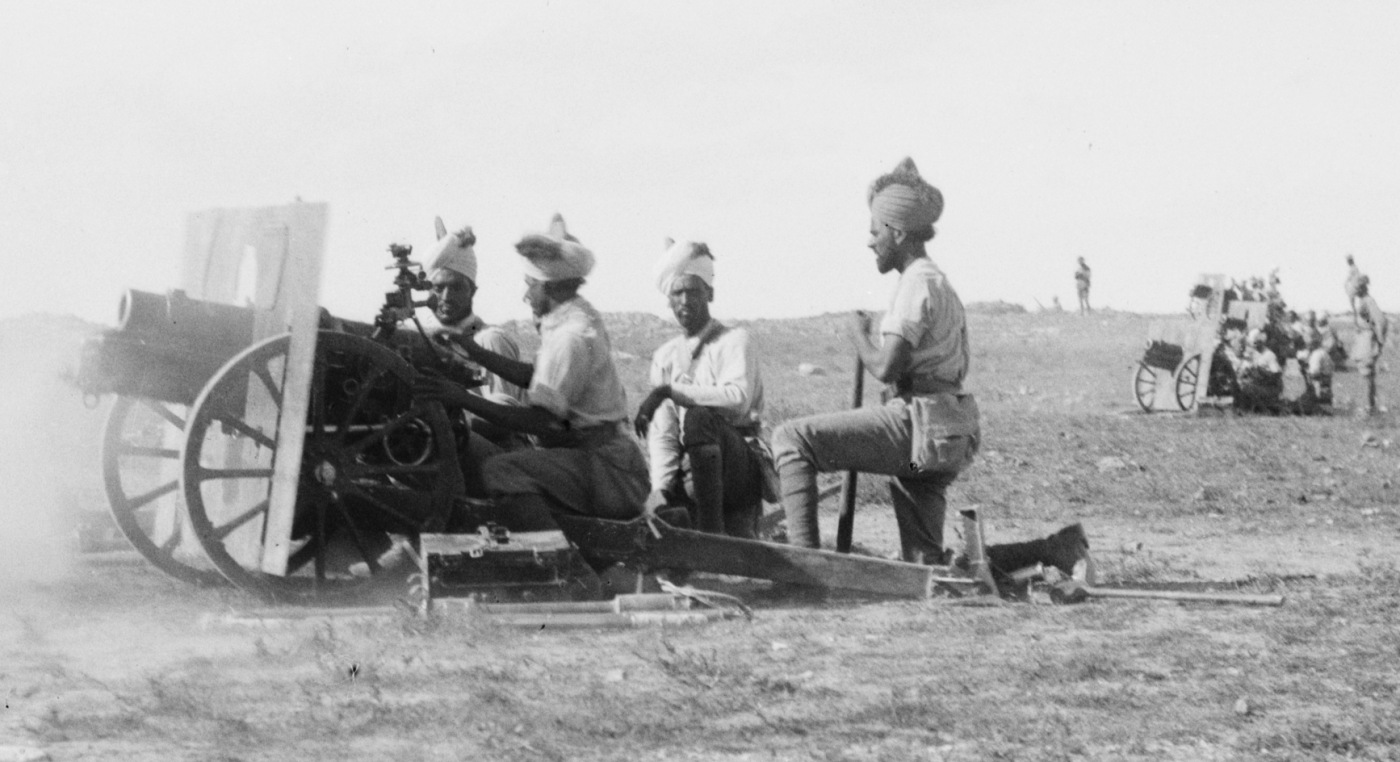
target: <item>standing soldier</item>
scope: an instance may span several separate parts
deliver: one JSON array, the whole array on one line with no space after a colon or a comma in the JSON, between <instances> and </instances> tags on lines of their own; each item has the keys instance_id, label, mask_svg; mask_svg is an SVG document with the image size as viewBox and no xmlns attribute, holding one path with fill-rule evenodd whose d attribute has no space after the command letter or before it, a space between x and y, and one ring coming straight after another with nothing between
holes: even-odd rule
<instances>
[{"instance_id":1,"label":"standing soldier","mask_svg":"<svg viewBox=\"0 0 1400 762\"><path fill-rule=\"evenodd\" d=\"M566 230L563 218L556 214L548 233L525 236L515 247L525 260L526 299L539 323L542 341L533 364L516 361L487 350L469 339L462 343L470 357L488 370L525 389L525 406L496 405L439 376L421 374L415 382L415 395L461 407L502 427L536 436L541 448L505 452L487 461L483 469L486 487L496 506L497 517L509 530L530 531L557 529L554 512L622 519L639 517L647 492L647 466L639 445L631 434L624 390L612 356L611 343L599 312L577 292L594 265L594 255Z\"/></svg>"},{"instance_id":2,"label":"standing soldier","mask_svg":"<svg viewBox=\"0 0 1400 762\"><path fill-rule=\"evenodd\" d=\"M711 317L709 307L713 299L714 259L706 243L667 241L667 250L658 269L657 286L665 296L684 334L664 343L654 354L649 376L654 389L641 404L634 423L638 435L646 438L650 462L652 498L673 505L690 504L692 525L699 530L753 539L761 512L765 471L770 467L763 455L760 434L763 392L757 352L745 328L729 328Z\"/></svg>"},{"instance_id":3,"label":"standing soldier","mask_svg":"<svg viewBox=\"0 0 1400 762\"><path fill-rule=\"evenodd\" d=\"M1359 324L1351 355L1366 382L1367 392L1367 402L1366 413L1373 414L1378 411L1376 376L1379 358L1386 341L1388 330L1388 320L1376 301L1369 293L1369 276L1360 275L1356 285L1357 296L1355 302Z\"/></svg>"},{"instance_id":4,"label":"standing soldier","mask_svg":"<svg viewBox=\"0 0 1400 762\"><path fill-rule=\"evenodd\" d=\"M1358 304L1359 300L1358 289L1363 276L1356 264L1352 255L1348 254L1345 259L1348 266L1347 275L1344 286L1353 315L1354 325L1361 325L1358 313Z\"/></svg>"},{"instance_id":5,"label":"standing soldier","mask_svg":"<svg viewBox=\"0 0 1400 762\"><path fill-rule=\"evenodd\" d=\"M774 434L774 448L791 544L819 548L817 473L850 470L888 475L904 561L944 564L943 530L947 487L976 452L980 435L978 410L972 395L961 392L970 359L963 304L946 277L928 256L924 245L935 236L934 226L943 208L943 195L920 176L912 160L906 158L893 172L877 179L867 193L871 216L869 244L879 273L900 273L889 307L880 323L881 345L870 338L871 317L858 311L848 326L849 337L865 369L888 386L886 405L802 418L784 424Z\"/></svg>"},{"instance_id":6,"label":"standing soldier","mask_svg":"<svg viewBox=\"0 0 1400 762\"><path fill-rule=\"evenodd\" d=\"M1074 274L1079 304L1079 309L1081 316L1091 311L1089 300L1089 294L1091 282L1091 270L1082 256L1078 258L1078 266Z\"/></svg>"}]
</instances>

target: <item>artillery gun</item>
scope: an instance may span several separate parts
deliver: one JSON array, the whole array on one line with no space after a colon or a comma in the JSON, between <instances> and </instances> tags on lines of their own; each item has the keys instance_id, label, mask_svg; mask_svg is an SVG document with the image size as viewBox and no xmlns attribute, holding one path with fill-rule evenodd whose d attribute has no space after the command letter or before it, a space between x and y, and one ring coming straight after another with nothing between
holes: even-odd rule
<instances>
[{"instance_id":1,"label":"artillery gun","mask_svg":"<svg viewBox=\"0 0 1400 762\"><path fill-rule=\"evenodd\" d=\"M885 595L924 597L941 588L955 593L995 590L984 562L970 575L952 569L706 534L670 525L655 515L622 522L579 516L556 516L563 530L535 545L476 520L495 511L488 501L473 501L458 453L474 432L465 416L451 417L440 403L415 401L411 387L417 374L429 368L467 386L480 385L486 374L427 337L415 313L432 302L415 296L431 287L408 247L391 246L393 285L372 324L341 320L321 309L318 320L297 320L289 333L285 314L191 299L180 290L161 295L129 290L120 302L119 326L85 344L77 382L88 396L116 395L103 436L102 467L109 504L117 525L141 554L169 575L194 584L229 583L268 600L305 603L340 602L386 580L403 581L381 565L387 550L417 544L426 599L454 573L467 591L505 582L541 596L567 595L573 570L563 566L571 544L597 562L618 562L640 573L656 569L704 571ZM239 210L217 219L273 232L272 243L285 242L296 211ZM971 511L964 515L970 557L981 558L981 526ZM520 580L505 571L518 561L534 564ZM219 238L220 252L240 251Z\"/></svg>"},{"instance_id":2,"label":"artillery gun","mask_svg":"<svg viewBox=\"0 0 1400 762\"><path fill-rule=\"evenodd\" d=\"M410 388L417 368L432 367L467 385L480 384L480 375L447 356L423 331L415 310L431 303L414 295L430 288L409 247L390 246L394 284L373 324L339 320L323 310L316 340L309 405L285 575L262 570L262 546L274 541L267 528L291 336L282 334L253 343L258 310L190 299L180 290L161 295L131 290L120 301L118 326L84 345L77 383L87 395L117 394L103 433L102 464L104 485L114 520L139 553L171 576L200 585L225 580L273 599L323 599L362 586L380 572L378 560L394 535L441 530L463 485L457 447L471 431L464 419L452 421L439 403L415 404ZM410 321L416 330L399 330Z\"/></svg>"}]
</instances>

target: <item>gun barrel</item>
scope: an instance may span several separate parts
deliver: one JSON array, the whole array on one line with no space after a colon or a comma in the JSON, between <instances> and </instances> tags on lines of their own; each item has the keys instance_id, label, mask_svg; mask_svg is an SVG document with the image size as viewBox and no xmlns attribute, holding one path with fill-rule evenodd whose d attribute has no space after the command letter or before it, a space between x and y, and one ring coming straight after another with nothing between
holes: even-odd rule
<instances>
[{"instance_id":1,"label":"gun barrel","mask_svg":"<svg viewBox=\"0 0 1400 762\"><path fill-rule=\"evenodd\" d=\"M192 299L179 290L160 295L128 288L118 306L118 327L85 342L78 374L78 386L87 394L99 395L109 393L150 398L172 403L191 404L207 382L228 359L252 344L256 314L253 309Z\"/></svg>"}]
</instances>

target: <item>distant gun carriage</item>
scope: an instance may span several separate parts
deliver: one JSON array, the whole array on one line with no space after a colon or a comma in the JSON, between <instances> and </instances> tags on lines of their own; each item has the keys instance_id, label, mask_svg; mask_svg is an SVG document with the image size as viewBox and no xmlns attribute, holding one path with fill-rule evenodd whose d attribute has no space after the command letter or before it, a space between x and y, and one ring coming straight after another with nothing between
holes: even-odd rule
<instances>
[{"instance_id":1,"label":"distant gun carriage","mask_svg":"<svg viewBox=\"0 0 1400 762\"><path fill-rule=\"evenodd\" d=\"M1224 275L1203 274L1190 291L1187 320L1155 321L1149 325L1148 338L1144 354L1134 367L1132 381L1133 398L1144 412L1190 411L1203 404L1229 404L1238 390L1238 380L1227 355L1224 334L1233 329L1244 333L1257 329L1265 333L1267 343L1284 362L1293 353L1287 349L1288 337L1279 327L1278 303L1237 297L1226 285Z\"/></svg>"}]
</instances>

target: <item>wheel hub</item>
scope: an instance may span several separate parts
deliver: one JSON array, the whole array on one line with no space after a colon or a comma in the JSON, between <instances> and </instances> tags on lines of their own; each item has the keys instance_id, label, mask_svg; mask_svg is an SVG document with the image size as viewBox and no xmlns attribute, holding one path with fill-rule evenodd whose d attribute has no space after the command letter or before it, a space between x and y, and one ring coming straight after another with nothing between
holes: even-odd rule
<instances>
[{"instance_id":1,"label":"wheel hub","mask_svg":"<svg viewBox=\"0 0 1400 762\"><path fill-rule=\"evenodd\" d=\"M335 465L328 460L323 460L313 468L312 474L317 481L324 486L330 487L334 485L338 476L338 471Z\"/></svg>"}]
</instances>

